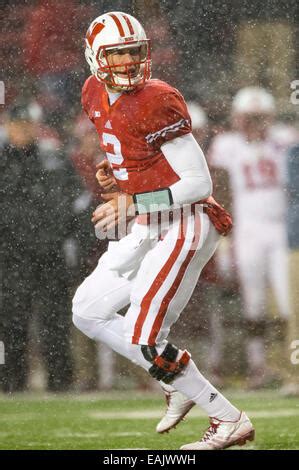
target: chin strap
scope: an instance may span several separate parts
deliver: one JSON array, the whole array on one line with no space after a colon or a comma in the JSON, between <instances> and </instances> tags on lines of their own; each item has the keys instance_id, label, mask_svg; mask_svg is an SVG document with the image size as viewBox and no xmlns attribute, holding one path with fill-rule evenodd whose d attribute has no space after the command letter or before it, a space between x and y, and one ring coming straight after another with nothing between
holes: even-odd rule
<instances>
[{"instance_id":1,"label":"chin strap","mask_svg":"<svg viewBox=\"0 0 299 470\"><path fill-rule=\"evenodd\" d=\"M142 345L141 350L143 355L146 360L153 364L148 371L152 377L159 381L161 380L166 383L170 383L174 380L176 376L180 374L187 365L191 357L190 353L186 349L183 353L179 360L176 359L179 353L179 349L172 344L168 343L165 348L163 352L159 355L155 347L154 346Z\"/></svg>"}]
</instances>

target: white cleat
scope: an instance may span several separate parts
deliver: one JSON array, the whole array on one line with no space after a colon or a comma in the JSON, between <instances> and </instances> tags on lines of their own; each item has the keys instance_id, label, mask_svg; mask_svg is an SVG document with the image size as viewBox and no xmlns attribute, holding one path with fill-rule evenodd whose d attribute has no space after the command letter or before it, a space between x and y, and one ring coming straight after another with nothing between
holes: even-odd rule
<instances>
[{"instance_id":1,"label":"white cleat","mask_svg":"<svg viewBox=\"0 0 299 470\"><path fill-rule=\"evenodd\" d=\"M163 391L164 391L167 404L167 408L166 412L164 416L158 424L155 430L159 433L164 433L169 431L182 421L186 415L195 404L193 401L187 398L182 394L171 387L167 388L163 386Z\"/></svg>"},{"instance_id":2,"label":"white cleat","mask_svg":"<svg viewBox=\"0 0 299 470\"><path fill-rule=\"evenodd\" d=\"M180 448L182 450L217 450L224 449L236 445L243 446L248 441L253 441L255 436L255 431L251 422L245 413L241 412L240 419L234 422L217 420L217 418L210 418L210 425L208 429L205 433L201 441L199 441L185 445Z\"/></svg>"}]
</instances>

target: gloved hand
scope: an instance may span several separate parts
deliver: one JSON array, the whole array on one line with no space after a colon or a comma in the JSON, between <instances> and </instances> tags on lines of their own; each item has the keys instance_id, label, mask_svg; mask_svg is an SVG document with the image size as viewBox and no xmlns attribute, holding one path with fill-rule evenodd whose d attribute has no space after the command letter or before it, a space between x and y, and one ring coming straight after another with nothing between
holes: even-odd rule
<instances>
[{"instance_id":1,"label":"gloved hand","mask_svg":"<svg viewBox=\"0 0 299 470\"><path fill-rule=\"evenodd\" d=\"M211 222L214 226L217 231L223 236L228 235L231 230L233 226L232 218L230 214L211 196L206 199L200 202L204 204L204 211L208 216Z\"/></svg>"}]
</instances>

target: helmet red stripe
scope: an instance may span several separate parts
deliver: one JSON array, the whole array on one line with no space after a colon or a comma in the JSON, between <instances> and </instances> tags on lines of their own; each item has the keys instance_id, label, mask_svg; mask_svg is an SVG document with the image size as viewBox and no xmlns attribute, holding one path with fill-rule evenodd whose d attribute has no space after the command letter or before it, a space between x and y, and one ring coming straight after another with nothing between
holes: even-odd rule
<instances>
[{"instance_id":1,"label":"helmet red stripe","mask_svg":"<svg viewBox=\"0 0 299 470\"><path fill-rule=\"evenodd\" d=\"M131 35L134 35L134 30L132 24L130 20L126 15L122 15L125 20L127 24Z\"/></svg>"},{"instance_id":2,"label":"helmet red stripe","mask_svg":"<svg viewBox=\"0 0 299 470\"><path fill-rule=\"evenodd\" d=\"M101 23L97 23L93 28L91 34L87 33L86 39L88 40L90 47L92 47L94 41L97 34L98 34L102 31L105 26L105 25Z\"/></svg>"},{"instance_id":3,"label":"helmet red stripe","mask_svg":"<svg viewBox=\"0 0 299 470\"><path fill-rule=\"evenodd\" d=\"M115 22L117 26L121 37L124 37L125 35L125 33L122 25L120 21L116 15L112 14L109 15L113 18L113 19Z\"/></svg>"}]
</instances>

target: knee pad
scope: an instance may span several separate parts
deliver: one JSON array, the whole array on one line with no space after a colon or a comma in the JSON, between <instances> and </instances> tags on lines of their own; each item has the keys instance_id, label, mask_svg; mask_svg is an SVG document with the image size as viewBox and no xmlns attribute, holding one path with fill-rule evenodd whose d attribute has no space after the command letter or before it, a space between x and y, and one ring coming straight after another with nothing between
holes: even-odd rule
<instances>
[{"instance_id":1,"label":"knee pad","mask_svg":"<svg viewBox=\"0 0 299 470\"><path fill-rule=\"evenodd\" d=\"M180 358L181 359L177 359L179 354L179 349L173 345L168 342L166 346L160 356L154 346L142 345L141 348L142 353L145 359L151 363L152 365L149 370L151 376L159 381L161 380L167 384L172 382L182 371L186 367L190 360L191 356L189 352L185 350Z\"/></svg>"}]
</instances>

